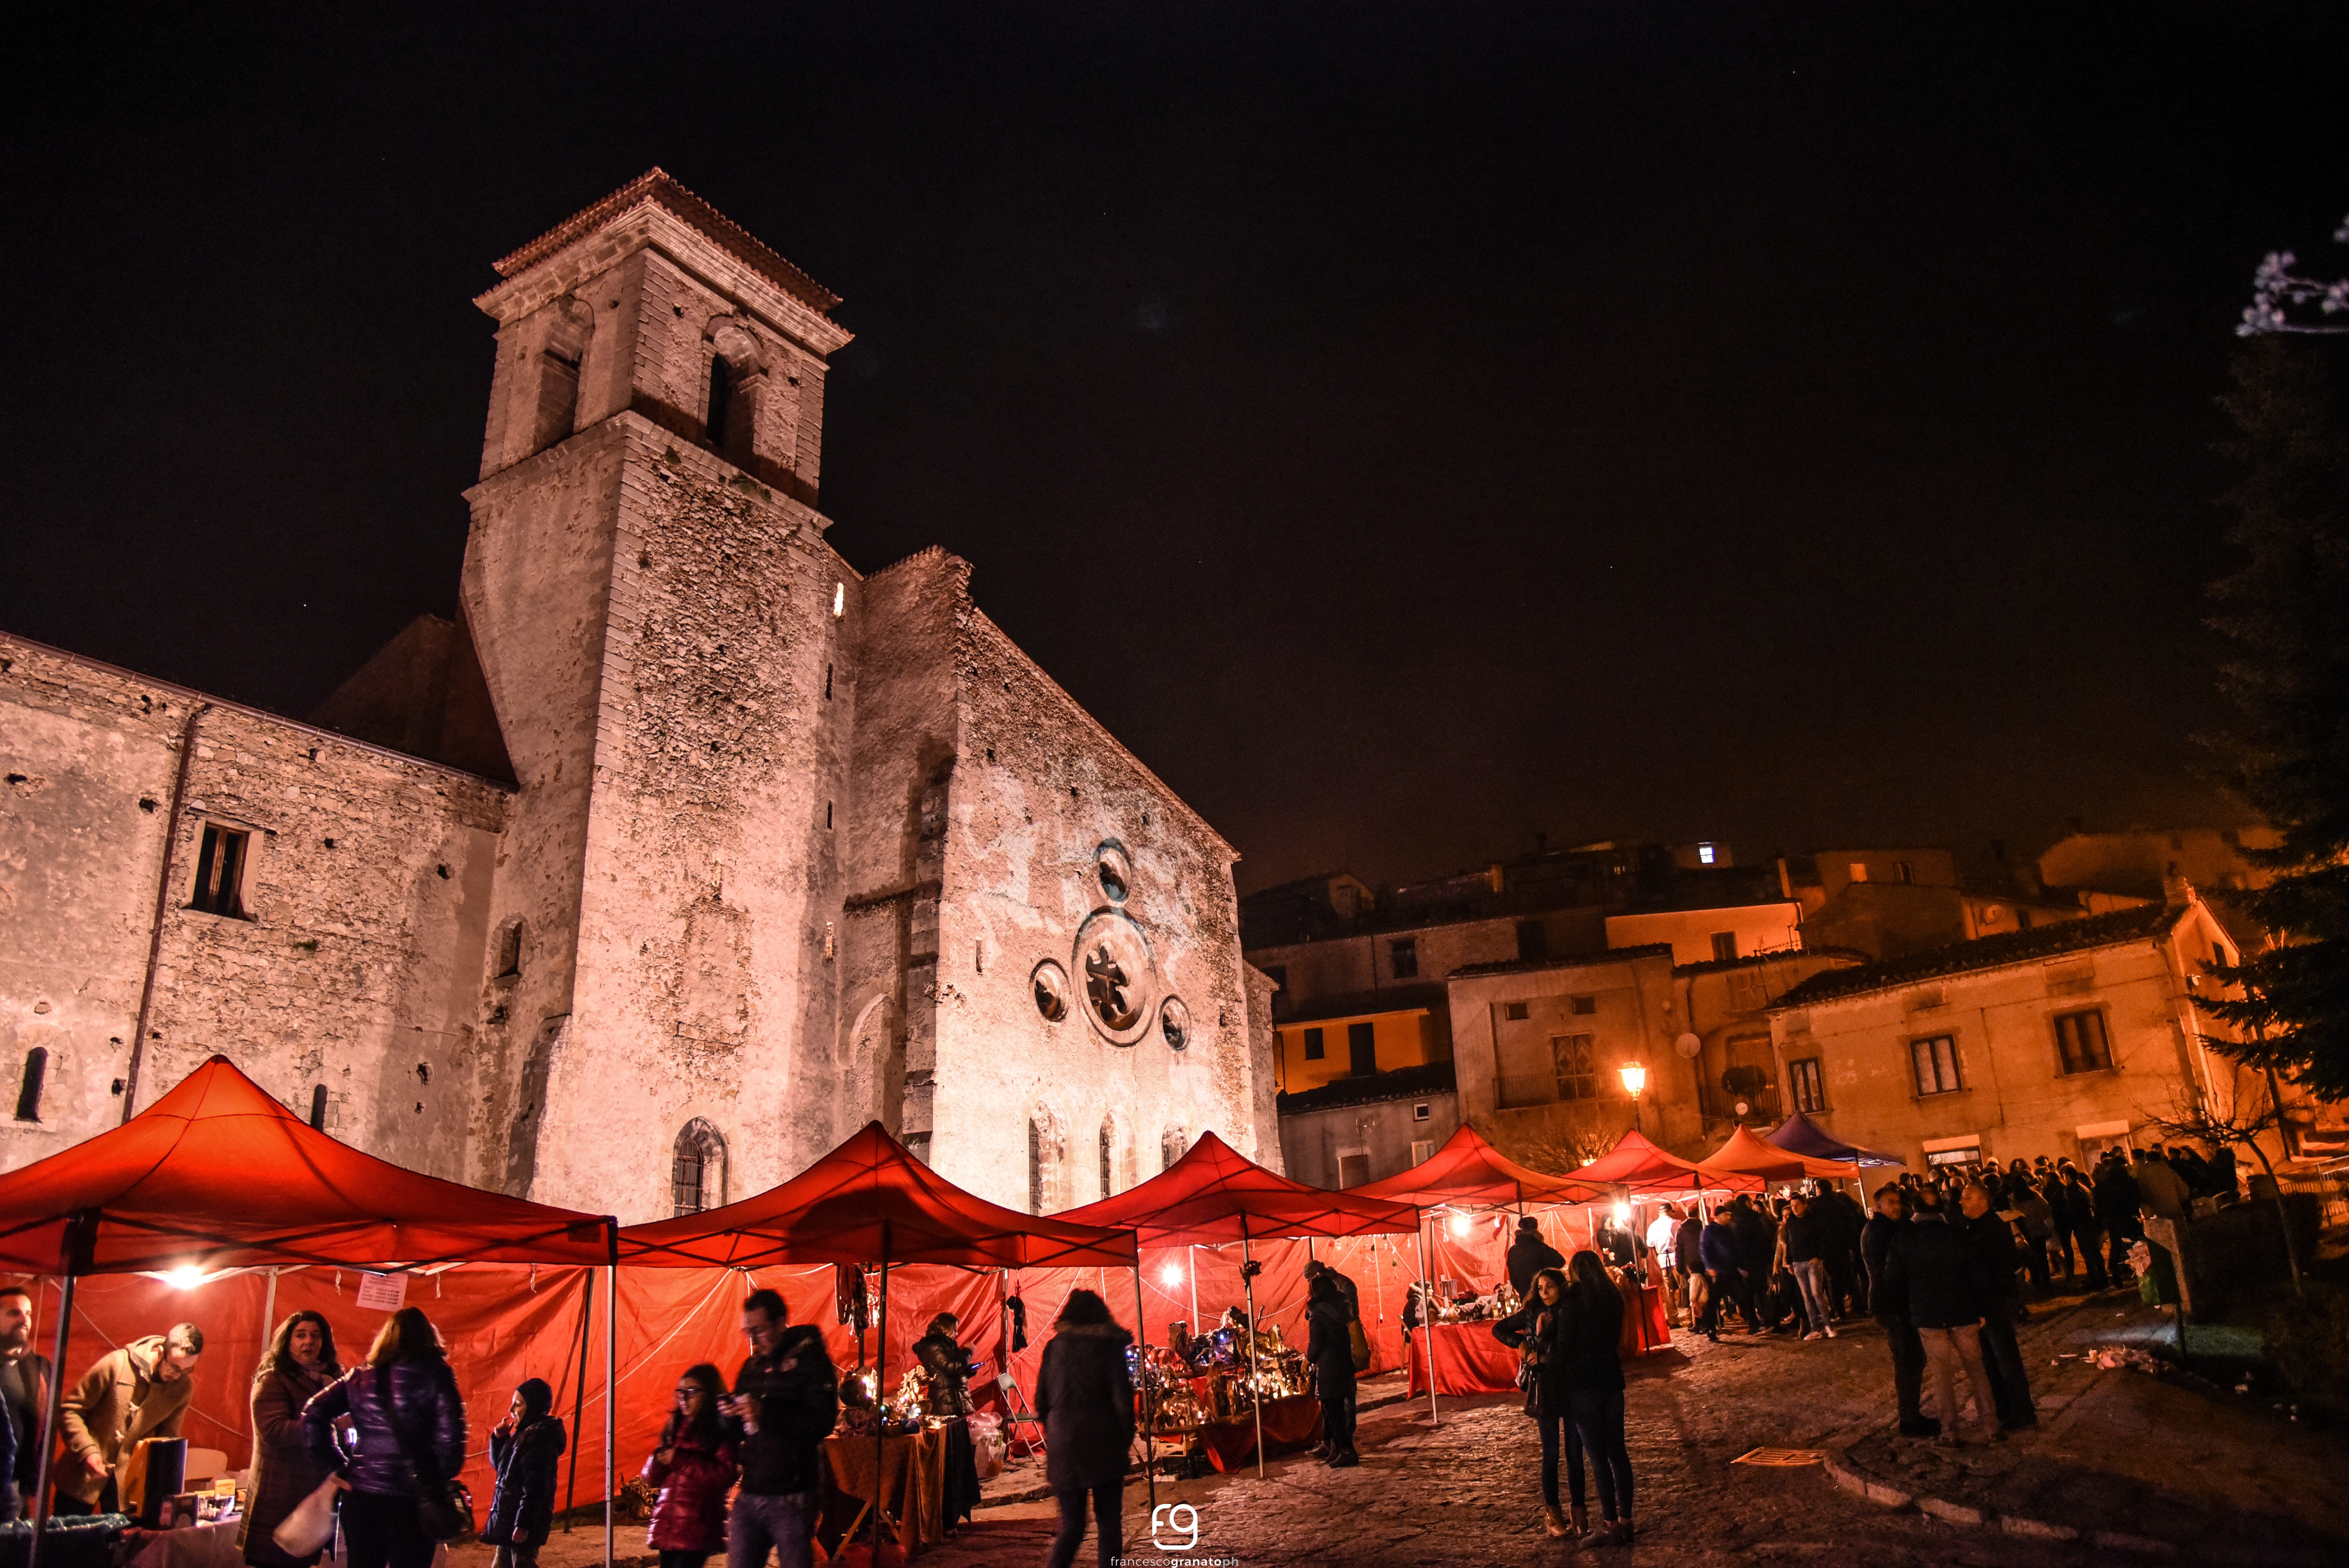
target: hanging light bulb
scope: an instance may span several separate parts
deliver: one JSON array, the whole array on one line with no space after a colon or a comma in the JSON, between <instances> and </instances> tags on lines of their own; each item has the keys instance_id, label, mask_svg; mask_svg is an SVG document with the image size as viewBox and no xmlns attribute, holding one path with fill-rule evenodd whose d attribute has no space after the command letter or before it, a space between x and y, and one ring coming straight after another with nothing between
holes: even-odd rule
<instances>
[{"instance_id":1,"label":"hanging light bulb","mask_svg":"<svg viewBox=\"0 0 2349 1568\"><path fill-rule=\"evenodd\" d=\"M1161 1276L1162 1284L1170 1288L1182 1284L1185 1277L1182 1265L1177 1262L1170 1260L1163 1267Z\"/></svg>"},{"instance_id":2,"label":"hanging light bulb","mask_svg":"<svg viewBox=\"0 0 2349 1568\"><path fill-rule=\"evenodd\" d=\"M184 1291L195 1288L206 1283L209 1277L205 1271L194 1265L182 1265L168 1271L161 1275L162 1280L172 1288Z\"/></svg>"},{"instance_id":3,"label":"hanging light bulb","mask_svg":"<svg viewBox=\"0 0 2349 1568\"><path fill-rule=\"evenodd\" d=\"M1468 1235L1471 1226L1470 1217L1464 1212L1455 1212L1451 1216L1449 1228L1454 1236L1464 1238Z\"/></svg>"}]
</instances>

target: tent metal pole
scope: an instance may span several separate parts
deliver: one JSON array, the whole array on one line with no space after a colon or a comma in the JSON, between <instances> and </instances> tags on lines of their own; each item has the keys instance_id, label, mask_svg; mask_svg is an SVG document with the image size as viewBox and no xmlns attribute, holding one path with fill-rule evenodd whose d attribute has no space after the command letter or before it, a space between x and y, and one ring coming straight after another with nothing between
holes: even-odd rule
<instances>
[{"instance_id":1,"label":"tent metal pole","mask_svg":"<svg viewBox=\"0 0 2349 1568\"><path fill-rule=\"evenodd\" d=\"M1138 1246L1133 1273L1137 1318L1137 1333L1141 1352L1137 1364L1143 1419L1143 1458L1150 1501L1155 1508L1155 1483L1154 1424L1149 1391L1148 1345L1142 1272Z\"/></svg>"},{"instance_id":2,"label":"tent metal pole","mask_svg":"<svg viewBox=\"0 0 2349 1568\"><path fill-rule=\"evenodd\" d=\"M1202 1327L1198 1314L1195 1278L1197 1245L1192 1243L1188 1249L1188 1264L1190 1318L1189 1328L1194 1338L1200 1337Z\"/></svg>"},{"instance_id":3,"label":"tent metal pole","mask_svg":"<svg viewBox=\"0 0 2349 1568\"><path fill-rule=\"evenodd\" d=\"M262 1326L264 1334L270 1335L274 1341L274 1322L279 1268L274 1265L268 1271ZM254 1429L249 1466L257 1466L261 1437L257 1425Z\"/></svg>"},{"instance_id":4,"label":"tent metal pole","mask_svg":"<svg viewBox=\"0 0 2349 1568\"><path fill-rule=\"evenodd\" d=\"M882 1226L882 1252L880 1275L879 1336L874 1357L874 1392L875 1464L872 1497L873 1531L872 1561L876 1565L881 1563L881 1517L883 1511L883 1475L885 1454L885 1423L881 1418L885 1398L885 1367L888 1302L888 1223L885 1218Z\"/></svg>"},{"instance_id":5,"label":"tent metal pole","mask_svg":"<svg viewBox=\"0 0 2349 1568\"><path fill-rule=\"evenodd\" d=\"M1263 1393L1258 1367L1257 1311L1254 1295L1250 1248L1243 1219L1243 1273L1247 1305L1252 1405L1255 1412L1257 1460L1259 1479L1265 1479L1266 1460L1262 1417Z\"/></svg>"},{"instance_id":6,"label":"tent metal pole","mask_svg":"<svg viewBox=\"0 0 2349 1568\"><path fill-rule=\"evenodd\" d=\"M564 1531L567 1535L573 1529L572 1512L575 1508L575 1489L579 1450L581 1446L585 1388L590 1348L590 1326L594 1298L592 1269L583 1282L583 1296L573 1418Z\"/></svg>"},{"instance_id":7,"label":"tent metal pole","mask_svg":"<svg viewBox=\"0 0 2349 1568\"><path fill-rule=\"evenodd\" d=\"M605 1303L604 1465L605 1492L604 1568L614 1568L616 1514L616 1264L605 1266Z\"/></svg>"},{"instance_id":8,"label":"tent metal pole","mask_svg":"<svg viewBox=\"0 0 2349 1568\"><path fill-rule=\"evenodd\" d=\"M51 1460L59 1429L63 1385L70 1321L76 1289L76 1276L69 1264L60 1279L57 1321L53 1336L53 1353L44 1425L36 1439L40 1444L32 1511L33 1529L26 1568L38 1568L43 1536L50 1515L49 1484L51 1478ZM69 1230L67 1253L69 1259L78 1248Z\"/></svg>"},{"instance_id":9,"label":"tent metal pole","mask_svg":"<svg viewBox=\"0 0 2349 1568\"><path fill-rule=\"evenodd\" d=\"M1433 1299L1429 1289L1427 1254L1425 1233L1425 1212L1421 1211L1421 1224L1415 1231L1415 1239L1418 1244L1420 1266L1420 1300L1422 1321L1421 1328L1425 1343L1425 1358L1429 1378L1430 1425L1441 1425L1435 1387L1434 1350L1436 1340L1433 1331L1435 1325Z\"/></svg>"}]
</instances>

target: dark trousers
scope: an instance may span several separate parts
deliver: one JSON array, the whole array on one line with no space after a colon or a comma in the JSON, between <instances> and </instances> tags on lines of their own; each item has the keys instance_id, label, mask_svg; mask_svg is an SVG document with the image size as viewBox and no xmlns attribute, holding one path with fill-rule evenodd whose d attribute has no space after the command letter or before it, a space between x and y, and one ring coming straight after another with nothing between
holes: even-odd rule
<instances>
[{"instance_id":1,"label":"dark trousers","mask_svg":"<svg viewBox=\"0 0 2349 1568\"><path fill-rule=\"evenodd\" d=\"M1090 1499L1095 1524L1099 1568L1112 1568L1123 1555L1122 1477L1085 1489L1064 1490L1055 1492L1061 1519L1048 1559L1049 1568L1071 1568L1085 1531L1087 1505Z\"/></svg>"},{"instance_id":2,"label":"dark trousers","mask_svg":"<svg viewBox=\"0 0 2349 1568\"><path fill-rule=\"evenodd\" d=\"M60 1490L53 1489L52 1515L59 1517L86 1516L99 1513L110 1513L119 1511L116 1482L110 1474L103 1482L99 1498L94 1501L85 1501ZM67 1453L65 1462L78 1462L78 1456Z\"/></svg>"},{"instance_id":3,"label":"dark trousers","mask_svg":"<svg viewBox=\"0 0 2349 1568\"><path fill-rule=\"evenodd\" d=\"M420 1529L414 1498L370 1493L354 1490L342 1493L341 1517L349 1568L429 1568L437 1545Z\"/></svg>"},{"instance_id":4,"label":"dark trousers","mask_svg":"<svg viewBox=\"0 0 2349 1568\"><path fill-rule=\"evenodd\" d=\"M2131 1275L2127 1256L2131 1244L2142 1235L2133 1224L2114 1224L2107 1231L2107 1266L2111 1279L2116 1283Z\"/></svg>"},{"instance_id":5,"label":"dark trousers","mask_svg":"<svg viewBox=\"0 0 2349 1568\"><path fill-rule=\"evenodd\" d=\"M2033 1284L2042 1295L2051 1290L2051 1277L2047 1247L2044 1238L2033 1239L2026 1237L2023 1247L2023 1264Z\"/></svg>"},{"instance_id":6,"label":"dark trousers","mask_svg":"<svg viewBox=\"0 0 2349 1568\"><path fill-rule=\"evenodd\" d=\"M1337 1451L1350 1450L1354 1445L1356 1419L1356 1393L1350 1382L1341 1389L1325 1383L1319 1400L1323 1418L1324 1439Z\"/></svg>"},{"instance_id":7,"label":"dark trousers","mask_svg":"<svg viewBox=\"0 0 2349 1568\"><path fill-rule=\"evenodd\" d=\"M1907 1317L1879 1319L1886 1329L1891 1355L1898 1418L1902 1423L1914 1423L1921 1419L1921 1393L1926 1357L1920 1336Z\"/></svg>"},{"instance_id":8,"label":"dark trousers","mask_svg":"<svg viewBox=\"0 0 2349 1568\"><path fill-rule=\"evenodd\" d=\"M1629 1520L1632 1513L1632 1480L1625 1431L1625 1398L1622 1391L1574 1391L1568 1394L1568 1415L1580 1445L1588 1454L1602 1515L1608 1521Z\"/></svg>"},{"instance_id":9,"label":"dark trousers","mask_svg":"<svg viewBox=\"0 0 2349 1568\"><path fill-rule=\"evenodd\" d=\"M1562 1446L1568 1468L1568 1497L1573 1509L1579 1511L1585 1507L1586 1486L1583 1448L1569 1417L1563 1412L1546 1412L1537 1416L1541 1443L1541 1489L1544 1503L1557 1507L1560 1501L1558 1467Z\"/></svg>"},{"instance_id":10,"label":"dark trousers","mask_svg":"<svg viewBox=\"0 0 2349 1568\"><path fill-rule=\"evenodd\" d=\"M1984 1320L1978 1336L1985 1368L1991 1381L1999 1423L2008 1428L2033 1426L2037 1420L2026 1369L2022 1358L2014 1321L2013 1301L1998 1300Z\"/></svg>"},{"instance_id":11,"label":"dark trousers","mask_svg":"<svg viewBox=\"0 0 2349 1568\"><path fill-rule=\"evenodd\" d=\"M705 1568L709 1559L713 1553L709 1552L699 1551L664 1550L658 1553L658 1568Z\"/></svg>"},{"instance_id":12,"label":"dark trousers","mask_svg":"<svg viewBox=\"0 0 2349 1568\"><path fill-rule=\"evenodd\" d=\"M1837 1315L1849 1315L1860 1309L1860 1299L1857 1287L1860 1262L1856 1253L1847 1251L1835 1251L1827 1255L1830 1310Z\"/></svg>"},{"instance_id":13,"label":"dark trousers","mask_svg":"<svg viewBox=\"0 0 2349 1568\"><path fill-rule=\"evenodd\" d=\"M2076 1243L2092 1290L2103 1290L2108 1284L2106 1265L2100 1251L2103 1234L2100 1227L2091 1222L2075 1223L2070 1228L2066 1240L2067 1248Z\"/></svg>"}]
</instances>

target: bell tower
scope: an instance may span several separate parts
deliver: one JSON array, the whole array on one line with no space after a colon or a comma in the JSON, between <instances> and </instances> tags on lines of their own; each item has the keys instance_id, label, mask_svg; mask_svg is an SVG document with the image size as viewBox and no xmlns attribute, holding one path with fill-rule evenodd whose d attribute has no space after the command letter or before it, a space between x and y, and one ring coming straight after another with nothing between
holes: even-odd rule
<instances>
[{"instance_id":1,"label":"bell tower","mask_svg":"<svg viewBox=\"0 0 2349 1568\"><path fill-rule=\"evenodd\" d=\"M498 323L494 370L460 596L517 778L493 898L493 922L521 931L519 961L485 981L476 1146L485 1183L598 1212L667 1213L670 1136L698 1119L727 1131L729 1180L753 1181L832 1128L788 1122L810 1099L812 1048L828 1072L835 1001L827 972L805 959L831 886L829 823L846 791L830 759L849 704L832 700L840 650L835 600L853 577L825 542L816 500L827 356L851 338L828 315L838 297L657 169L494 263L502 281L475 302Z\"/></svg>"}]
</instances>

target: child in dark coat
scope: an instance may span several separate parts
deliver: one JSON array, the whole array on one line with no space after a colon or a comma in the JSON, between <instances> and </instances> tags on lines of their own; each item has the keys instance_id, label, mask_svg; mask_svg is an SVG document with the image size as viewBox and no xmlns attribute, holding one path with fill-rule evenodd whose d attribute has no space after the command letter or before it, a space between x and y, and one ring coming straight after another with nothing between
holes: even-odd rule
<instances>
[{"instance_id":1,"label":"child in dark coat","mask_svg":"<svg viewBox=\"0 0 2349 1568\"><path fill-rule=\"evenodd\" d=\"M533 1568L538 1552L548 1538L557 1480L557 1461L567 1445L564 1424L552 1415L553 1389L541 1378L529 1378L515 1390L508 1416L491 1432L491 1457L497 1479L489 1514L480 1534L483 1542L496 1547L494 1568Z\"/></svg>"}]
</instances>

